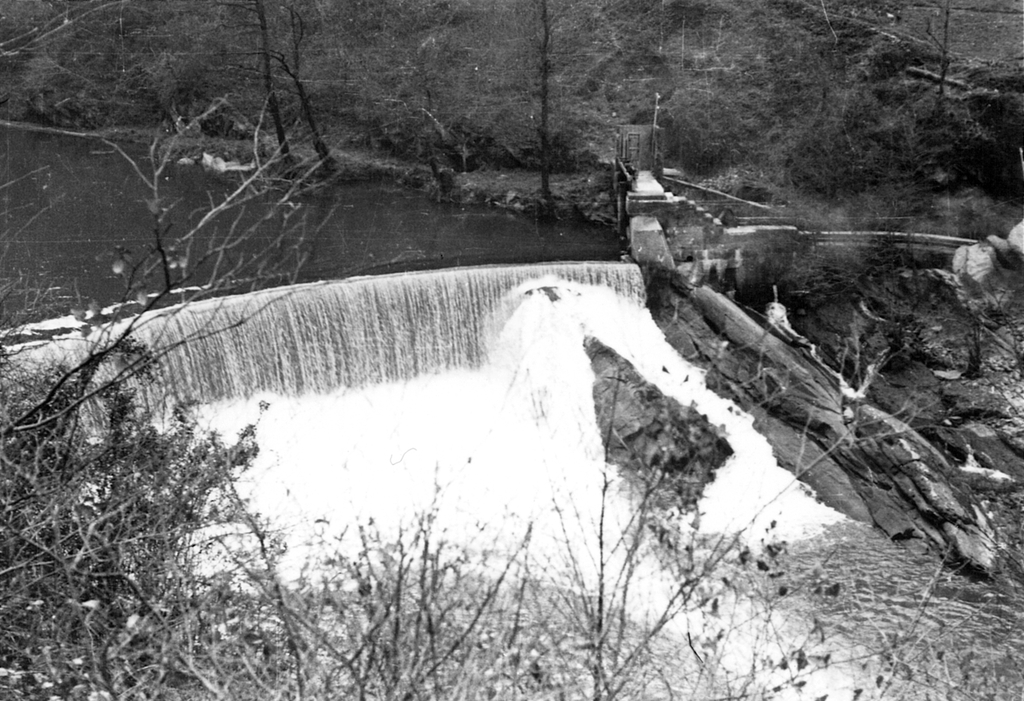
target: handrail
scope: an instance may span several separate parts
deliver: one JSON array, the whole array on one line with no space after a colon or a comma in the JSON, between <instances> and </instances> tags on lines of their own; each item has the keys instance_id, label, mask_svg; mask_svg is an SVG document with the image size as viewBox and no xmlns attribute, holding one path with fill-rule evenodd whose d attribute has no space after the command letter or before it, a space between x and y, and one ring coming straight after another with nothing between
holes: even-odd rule
<instances>
[{"instance_id":1,"label":"handrail","mask_svg":"<svg viewBox=\"0 0 1024 701\"><path fill-rule=\"evenodd\" d=\"M615 161L617 165L622 172L622 173L628 180L633 181L633 176L629 172L624 163L618 158L616 158Z\"/></svg>"},{"instance_id":2,"label":"handrail","mask_svg":"<svg viewBox=\"0 0 1024 701\"><path fill-rule=\"evenodd\" d=\"M771 211L773 208L767 205L762 204L745 200L714 189L701 186L667 175L662 175L663 179L688 187L712 194L720 196L751 206Z\"/></svg>"}]
</instances>

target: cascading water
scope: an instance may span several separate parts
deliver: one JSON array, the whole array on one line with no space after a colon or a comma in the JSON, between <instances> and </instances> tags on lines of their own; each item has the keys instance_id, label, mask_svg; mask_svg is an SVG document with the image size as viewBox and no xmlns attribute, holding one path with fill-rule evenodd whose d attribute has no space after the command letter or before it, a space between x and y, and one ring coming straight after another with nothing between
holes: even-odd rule
<instances>
[{"instance_id":1,"label":"cascading water","mask_svg":"<svg viewBox=\"0 0 1024 701\"><path fill-rule=\"evenodd\" d=\"M288 548L279 574L294 579L362 546L359 529L371 522L384 543L414 530L417 518L430 513L434 535L477 553L521 553L532 575L542 574L554 586L592 593L603 566L622 567L636 532L636 496L616 471L605 463L592 394L594 375L583 342L589 336L612 348L664 393L694 407L723 429L735 453L705 490L699 523L678 519L681 533L741 533L740 542L755 547L770 539L794 540L840 518L807 495L774 463L770 446L753 428L752 418L705 388L703 371L684 361L667 343L643 306L643 282L635 266L598 263L462 269L285 288L165 310L140 323L139 336L157 349L164 348L159 388L177 399L198 398L210 425L226 434L255 423L260 455L238 488L256 511L266 516ZM682 612L667 631L741 678L758 666L770 689L786 671L763 662L806 647L816 614L791 605L775 611L754 610L740 599L716 595L713 616L700 607ZM626 608L638 618L654 619L671 606L676 585L653 547L634 563ZM830 649L832 664L802 689L806 698L872 686L876 669L842 667ZM861 651L844 639L849 658Z\"/></svg>"},{"instance_id":2,"label":"cascading water","mask_svg":"<svg viewBox=\"0 0 1024 701\"><path fill-rule=\"evenodd\" d=\"M365 546L362 527L369 523L385 543L415 530L418 518L429 512L434 535L475 553L523 554L531 573L557 587L591 595L606 571L632 573L621 602L636 618L654 622L676 605L677 584L650 547L633 563L637 496L605 459L595 415L592 367L583 347L586 337L595 337L629 360L649 382L723 426L734 453L709 490L719 496L702 504L701 528L746 533L745 541L755 546L769 537L796 538L840 517L794 487L793 477L778 468L749 417L705 388L703 372L684 361L666 342L644 308L639 270L629 265L587 264L459 270L319 286L252 299L263 319L237 327L198 351L187 349L171 365L172 378L207 398L206 412L212 425L227 434L254 422L261 453L240 489L257 511L268 516L288 548L280 570L285 579L301 578L339 555L351 556ZM715 647L718 626L691 610L672 624L680 641L691 631ZM172 338L184 338L203 330L207 312L203 308L174 316ZM734 599L733 637L756 638L745 630L754 617ZM728 656L718 650L719 660L742 675L751 666L742 652ZM246 362L248 368L224 368L225 380L211 365ZM680 520L679 530L692 534L692 525ZM226 307L239 315L250 306Z\"/></svg>"},{"instance_id":3,"label":"cascading water","mask_svg":"<svg viewBox=\"0 0 1024 701\"><path fill-rule=\"evenodd\" d=\"M636 266L614 263L584 263L465 268L291 286L235 297L214 299L160 312L140 325L136 335L151 348L170 348L160 364L174 398L206 401L251 396L262 391L296 395L403 380L452 369L476 367L484 361L486 339L492 335L487 326L507 317L513 307L506 293L529 278L552 275L583 284L607 286L631 300L643 300L643 281Z\"/></svg>"}]
</instances>

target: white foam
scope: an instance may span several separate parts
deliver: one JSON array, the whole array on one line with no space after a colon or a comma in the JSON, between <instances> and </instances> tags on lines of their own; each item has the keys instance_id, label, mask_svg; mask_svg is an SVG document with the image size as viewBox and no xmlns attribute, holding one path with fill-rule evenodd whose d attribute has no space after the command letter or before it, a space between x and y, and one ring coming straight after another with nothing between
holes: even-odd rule
<instances>
[{"instance_id":1,"label":"white foam","mask_svg":"<svg viewBox=\"0 0 1024 701\"><path fill-rule=\"evenodd\" d=\"M700 504L700 529L724 534L742 532L752 546L766 539L792 540L816 534L824 526L844 519L841 514L817 502L809 492L775 461L770 443L753 427L753 418L707 388L704 371L687 362L666 341L647 311L605 289L586 288L585 294L566 295L564 305L575 308L571 312L588 334L598 338L628 359L646 379L683 404L692 404L714 424L722 427L734 452L733 457L718 471L715 479L706 489ZM585 288L562 283L571 289L581 290Z\"/></svg>"},{"instance_id":2,"label":"white foam","mask_svg":"<svg viewBox=\"0 0 1024 701\"><path fill-rule=\"evenodd\" d=\"M735 534L755 548L766 540L802 538L843 517L813 500L773 459L769 443L754 430L752 418L706 389L703 371L686 362L668 345L644 308L609 291L544 278L513 291L523 299L494 342L488 361L481 369L452 371L402 382L300 397L270 395L206 406L208 422L228 435L248 422L258 421L259 457L240 489L283 534L290 549L280 572L285 579L297 577L304 567L338 551L352 555L361 546L357 527L370 524L385 542L415 527L421 513L433 514L433 534L476 552L514 552L530 532L531 577L547 575L558 585L594 590L599 562L621 568L630 544L634 503L615 470L605 465L593 406L593 372L583 347L585 336L595 336L632 362L639 372L666 393L696 408L722 427L735 452L700 499L698 528L705 533ZM667 628L682 642L692 631L694 644L738 678L750 673L756 655L785 656L804 629L767 609L725 591L717 618L697 608L679 615ZM626 608L638 619L654 620L673 607L678 584L653 555L636 564ZM852 686L852 677L833 665L804 689L817 690ZM774 684L782 673L776 670L762 681ZM718 643L722 630L729 632L730 643ZM549 286L555 300L543 291L527 292ZM261 417L259 401L270 403Z\"/></svg>"},{"instance_id":3,"label":"white foam","mask_svg":"<svg viewBox=\"0 0 1024 701\"><path fill-rule=\"evenodd\" d=\"M242 423L257 420L259 400L269 401L270 408L259 420L257 439L262 451L246 487L255 507L288 532L294 571L315 554L311 544L326 535L336 539L371 519L386 538L410 527L415 515L431 509L448 536L475 548L511 548L532 528L535 553L552 562L565 558L566 538L579 539L577 552L588 552L601 513L624 529L631 518L629 498L617 496L612 509L600 497L610 483L613 495L625 492L614 471L604 464L592 399L593 373L582 346L586 335L595 336L622 354L649 380L680 401L694 406L723 428L734 452L701 499L699 528L706 532L739 533L752 546L768 540L802 538L843 517L818 503L775 463L768 442L754 430L752 418L705 388L703 371L687 363L665 341L644 308L607 290L543 278L513 292L524 299L494 342L489 361L483 368L423 376L410 381L294 398L269 396L208 406L207 416L225 434ZM558 300L528 290L544 286L555 288Z\"/></svg>"}]
</instances>

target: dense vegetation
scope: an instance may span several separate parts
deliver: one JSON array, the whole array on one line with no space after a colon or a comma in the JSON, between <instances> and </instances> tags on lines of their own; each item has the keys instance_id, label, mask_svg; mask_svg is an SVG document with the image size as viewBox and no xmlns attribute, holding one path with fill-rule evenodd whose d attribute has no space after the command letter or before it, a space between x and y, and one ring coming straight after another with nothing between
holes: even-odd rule
<instances>
[{"instance_id":1,"label":"dense vegetation","mask_svg":"<svg viewBox=\"0 0 1024 701\"><path fill-rule=\"evenodd\" d=\"M317 0L245 0L228 4L185 0L135 0L131 2L12 0L0 3L4 116L78 128L130 125L184 125L224 97L229 103L200 125L208 134L244 135L262 118L272 91L286 132L300 142L321 130L333 147L370 146L423 162L433 159L460 172L492 166L538 168L545 153L556 172L588 169L610 155L614 124L655 120L664 128L664 159L698 177L714 177L726 189L763 199L827 201L856 215L929 216L933 195L956 196L957 233L979 235L1004 227L1006 217L992 223L988 196L1003 201L1024 194L1018 150L1024 130L1024 77L1019 66L968 61L948 50L958 26L911 35L892 19L902 3L873 0L821 4L790 0L735 3L718 0L598 0L383 0L334 3ZM543 85L548 85L549 128L541 130Z\"/></svg>"},{"instance_id":2,"label":"dense vegetation","mask_svg":"<svg viewBox=\"0 0 1024 701\"><path fill-rule=\"evenodd\" d=\"M5 117L82 130L133 124L224 137L248 135L260 120L272 134L261 58L271 56L271 78L292 143L307 143L312 131L299 88L334 149L369 146L414 160L439 159L456 170L540 166L541 5L550 9L550 155L556 170L586 170L607 156L615 123L656 119L665 131L665 158L699 177L734 175L737 189L756 185L765 197L788 197L797 192L898 212L929 194L977 187L995 196L1020 195L1016 148L1021 137L1020 73L995 67L968 75L975 90L908 78L907 67L942 73L942 46L878 34L881 2L843 3L823 24L818 6L793 1L639 0L582 2L567 0L307 0L219 3L196 0L77 1L0 0L0 96ZM128 337L79 365L30 371L0 354L0 620L0 696L13 699L216 698L461 698L638 697L655 680L698 697L739 697L751 682L718 679L686 649L655 654L646 633L630 627L614 585L571 598L495 566L498 580L482 578L464 553L432 531L428 513L405 543L381 543L369 532L361 555L337 562L333 578L284 589L274 581L275 545L235 496L231 485L256 455L252 431L228 440L204 433L184 407L157 429L130 385L96 381L118 363L147 357ZM776 565L726 547L687 580L679 607L716 611L737 590L762 592L758 605L771 609L786 590L775 585ZM210 573L211 525L228 522L255 537L250 556ZM802 647L791 652L797 686L808 659ZM815 582L814 594L836 599L840 583ZM788 659L763 655L762 667L785 670ZM157 216L155 253L166 263ZM693 566L693 546L678 551ZM259 11L269 20L264 40Z\"/></svg>"}]
</instances>

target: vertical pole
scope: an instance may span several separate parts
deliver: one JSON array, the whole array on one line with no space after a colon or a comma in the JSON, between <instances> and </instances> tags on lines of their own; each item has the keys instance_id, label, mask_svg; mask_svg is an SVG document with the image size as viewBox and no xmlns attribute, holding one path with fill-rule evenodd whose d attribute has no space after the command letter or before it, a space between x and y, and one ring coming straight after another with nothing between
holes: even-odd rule
<instances>
[{"instance_id":1,"label":"vertical pole","mask_svg":"<svg viewBox=\"0 0 1024 701\"><path fill-rule=\"evenodd\" d=\"M660 93L655 92L655 105L651 136L652 171L659 172L658 165L658 150L657 127L660 99Z\"/></svg>"}]
</instances>

